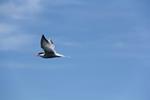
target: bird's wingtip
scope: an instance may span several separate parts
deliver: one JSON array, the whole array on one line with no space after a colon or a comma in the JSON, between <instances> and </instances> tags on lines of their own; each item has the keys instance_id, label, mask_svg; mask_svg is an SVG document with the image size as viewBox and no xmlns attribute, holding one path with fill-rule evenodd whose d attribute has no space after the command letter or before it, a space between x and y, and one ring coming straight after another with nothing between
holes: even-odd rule
<instances>
[{"instance_id":1,"label":"bird's wingtip","mask_svg":"<svg viewBox=\"0 0 150 100\"><path fill-rule=\"evenodd\" d=\"M63 55L61 57L66 58L70 58L72 57Z\"/></svg>"},{"instance_id":2,"label":"bird's wingtip","mask_svg":"<svg viewBox=\"0 0 150 100\"><path fill-rule=\"evenodd\" d=\"M44 37L44 34L42 34L42 37Z\"/></svg>"}]
</instances>

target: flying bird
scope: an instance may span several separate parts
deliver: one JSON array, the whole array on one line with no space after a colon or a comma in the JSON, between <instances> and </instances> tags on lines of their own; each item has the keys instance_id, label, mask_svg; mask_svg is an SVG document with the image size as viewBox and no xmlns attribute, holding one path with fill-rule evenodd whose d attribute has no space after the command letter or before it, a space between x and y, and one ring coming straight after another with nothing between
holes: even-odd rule
<instances>
[{"instance_id":1,"label":"flying bird","mask_svg":"<svg viewBox=\"0 0 150 100\"><path fill-rule=\"evenodd\" d=\"M39 56L43 58L53 58L60 57L64 57L64 55L60 54L55 51L55 46L53 41L51 40L47 40L44 35L42 35L41 40L41 47L44 51L38 53L38 57Z\"/></svg>"}]
</instances>

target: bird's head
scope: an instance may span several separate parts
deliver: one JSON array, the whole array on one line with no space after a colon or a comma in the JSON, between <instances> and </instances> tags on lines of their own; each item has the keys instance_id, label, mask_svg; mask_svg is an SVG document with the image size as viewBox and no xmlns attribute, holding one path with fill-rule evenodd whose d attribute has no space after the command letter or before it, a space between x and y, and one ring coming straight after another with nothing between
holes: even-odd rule
<instances>
[{"instance_id":1,"label":"bird's head","mask_svg":"<svg viewBox=\"0 0 150 100\"><path fill-rule=\"evenodd\" d=\"M44 52L38 52L37 56L43 57L45 54Z\"/></svg>"}]
</instances>

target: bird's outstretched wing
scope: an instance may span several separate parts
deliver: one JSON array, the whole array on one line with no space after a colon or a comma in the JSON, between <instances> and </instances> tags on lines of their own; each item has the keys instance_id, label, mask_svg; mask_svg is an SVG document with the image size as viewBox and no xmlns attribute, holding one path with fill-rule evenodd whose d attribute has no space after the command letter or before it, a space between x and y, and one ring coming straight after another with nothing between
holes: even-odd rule
<instances>
[{"instance_id":1,"label":"bird's outstretched wing","mask_svg":"<svg viewBox=\"0 0 150 100\"><path fill-rule=\"evenodd\" d=\"M55 52L54 48L55 48L54 44L52 40L48 41L45 37L46 36L42 35L41 42L41 48L46 52L44 53L49 53L54 54Z\"/></svg>"}]
</instances>

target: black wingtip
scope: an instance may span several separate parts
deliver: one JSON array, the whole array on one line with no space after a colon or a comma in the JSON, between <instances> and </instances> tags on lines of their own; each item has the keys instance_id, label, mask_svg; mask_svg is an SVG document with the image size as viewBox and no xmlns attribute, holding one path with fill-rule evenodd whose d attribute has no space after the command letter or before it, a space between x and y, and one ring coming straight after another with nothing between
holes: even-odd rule
<instances>
[{"instance_id":1,"label":"black wingtip","mask_svg":"<svg viewBox=\"0 0 150 100\"><path fill-rule=\"evenodd\" d=\"M45 34L42 34L41 41L42 43L42 41L46 41L48 43L49 42L44 35Z\"/></svg>"},{"instance_id":2,"label":"black wingtip","mask_svg":"<svg viewBox=\"0 0 150 100\"><path fill-rule=\"evenodd\" d=\"M43 33L42 36L43 37L45 37Z\"/></svg>"},{"instance_id":3,"label":"black wingtip","mask_svg":"<svg viewBox=\"0 0 150 100\"><path fill-rule=\"evenodd\" d=\"M42 39L46 39L43 33L42 35Z\"/></svg>"}]
</instances>

